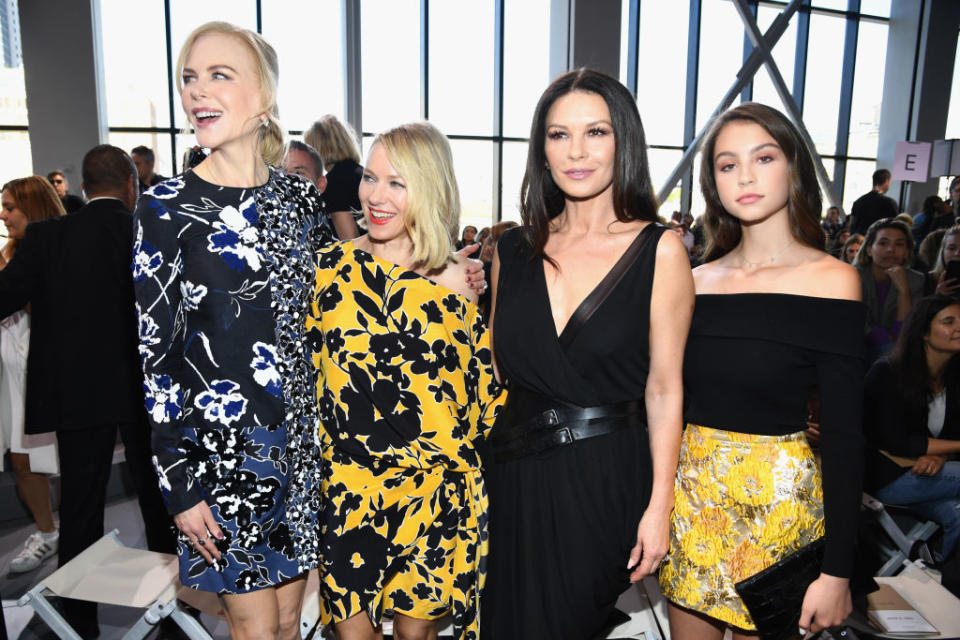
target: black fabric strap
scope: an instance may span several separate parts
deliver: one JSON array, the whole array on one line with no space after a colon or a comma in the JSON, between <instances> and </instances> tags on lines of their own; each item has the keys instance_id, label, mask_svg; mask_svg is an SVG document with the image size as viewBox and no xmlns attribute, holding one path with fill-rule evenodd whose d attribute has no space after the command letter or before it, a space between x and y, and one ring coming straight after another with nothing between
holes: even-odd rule
<instances>
[{"instance_id":1,"label":"black fabric strap","mask_svg":"<svg viewBox=\"0 0 960 640\"><path fill-rule=\"evenodd\" d=\"M652 230L658 224L650 223L640 232L624 253L598 285L581 303L568 321L559 338L560 344L564 349L568 348L584 325L609 295L635 262Z\"/></svg>"}]
</instances>

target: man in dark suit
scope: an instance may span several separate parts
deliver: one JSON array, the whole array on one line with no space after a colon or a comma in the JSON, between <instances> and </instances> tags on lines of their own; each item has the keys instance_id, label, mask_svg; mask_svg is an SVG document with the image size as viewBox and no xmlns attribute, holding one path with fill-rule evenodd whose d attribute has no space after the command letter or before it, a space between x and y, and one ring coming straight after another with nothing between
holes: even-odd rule
<instances>
[{"instance_id":1,"label":"man in dark suit","mask_svg":"<svg viewBox=\"0 0 960 640\"><path fill-rule=\"evenodd\" d=\"M83 188L90 200L78 213L29 224L14 257L0 274L0 318L31 304L31 331L27 369L25 425L26 433L57 432L62 481L59 562L62 566L103 535L105 495L118 428L124 444L127 463L134 478L150 550L175 553L176 542L151 463L150 432L144 407L138 349L138 331L131 271L132 251L132 213L137 195L138 176L132 160L122 149L100 144L85 155L82 168ZM65 600L63 609L69 622L85 638L98 636L96 604Z\"/></svg>"}]
</instances>

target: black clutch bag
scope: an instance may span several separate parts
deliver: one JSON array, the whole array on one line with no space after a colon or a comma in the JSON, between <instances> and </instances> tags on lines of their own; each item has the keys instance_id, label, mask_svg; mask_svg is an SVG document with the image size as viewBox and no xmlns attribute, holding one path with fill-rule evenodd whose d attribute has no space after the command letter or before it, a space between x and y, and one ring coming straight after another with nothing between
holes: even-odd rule
<instances>
[{"instance_id":1,"label":"black clutch bag","mask_svg":"<svg viewBox=\"0 0 960 640\"><path fill-rule=\"evenodd\" d=\"M807 588L820 574L825 542L820 538L789 555L762 571L735 584L735 588L751 616L762 640L782 640L797 635L802 604Z\"/></svg>"}]
</instances>

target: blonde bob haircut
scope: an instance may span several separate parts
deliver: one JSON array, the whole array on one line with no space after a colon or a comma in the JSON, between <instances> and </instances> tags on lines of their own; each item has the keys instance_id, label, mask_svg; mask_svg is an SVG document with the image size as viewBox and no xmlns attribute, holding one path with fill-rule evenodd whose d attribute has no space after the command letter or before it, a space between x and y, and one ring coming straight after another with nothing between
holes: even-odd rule
<instances>
[{"instance_id":1,"label":"blonde bob haircut","mask_svg":"<svg viewBox=\"0 0 960 640\"><path fill-rule=\"evenodd\" d=\"M360 163L360 154L357 144L357 138L354 131L350 125L341 121L335 116L328 113L313 123L304 134L304 141L318 151L328 169L335 164L343 160L351 160L356 163Z\"/></svg>"},{"instance_id":2,"label":"blonde bob haircut","mask_svg":"<svg viewBox=\"0 0 960 640\"><path fill-rule=\"evenodd\" d=\"M406 209L403 215L405 228L413 243L413 260L416 265L430 270L445 267L453 252L455 235L459 227L460 205L459 192L453 167L451 150L447 138L434 126L425 121L398 126L378 135L372 145L381 144L393 168L406 184L407 196Z\"/></svg>"},{"instance_id":3,"label":"blonde bob haircut","mask_svg":"<svg viewBox=\"0 0 960 640\"><path fill-rule=\"evenodd\" d=\"M283 130L280 124L277 103L277 88L279 76L278 58L275 49L260 35L227 22L213 21L199 26L188 36L181 49L177 60L176 73L177 90L182 93L183 89L183 69L187 58L193 46L200 37L212 33L217 33L233 37L245 45L252 54L255 62L255 70L259 79L262 109L261 115L266 117L266 125L258 128L258 148L261 156L265 163L272 166L280 166L284 155L285 147Z\"/></svg>"}]
</instances>

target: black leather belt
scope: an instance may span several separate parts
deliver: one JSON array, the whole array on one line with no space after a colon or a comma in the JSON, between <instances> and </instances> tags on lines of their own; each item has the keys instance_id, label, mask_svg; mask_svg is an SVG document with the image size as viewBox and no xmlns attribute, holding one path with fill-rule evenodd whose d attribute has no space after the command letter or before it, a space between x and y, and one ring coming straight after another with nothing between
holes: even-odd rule
<instances>
[{"instance_id":1,"label":"black leather belt","mask_svg":"<svg viewBox=\"0 0 960 640\"><path fill-rule=\"evenodd\" d=\"M542 396L511 389L504 412L509 422L495 426L490 441L496 462L504 462L542 453L554 448L632 427L644 428L646 424L644 402L636 400L608 405L589 407L579 407L553 402L542 402ZM532 405L551 404L555 406L537 412L532 415L521 410ZM519 421L509 420L509 415L519 412L527 413L529 417Z\"/></svg>"}]
</instances>

